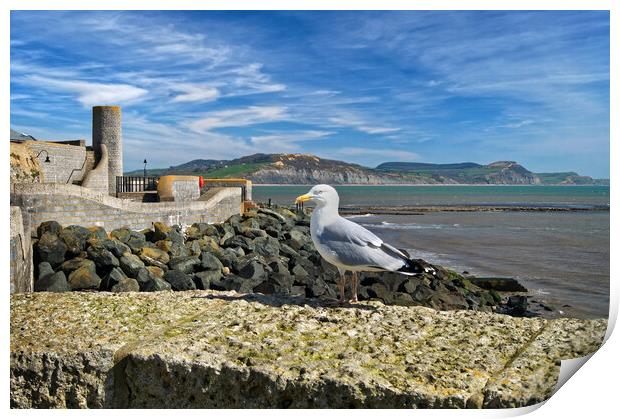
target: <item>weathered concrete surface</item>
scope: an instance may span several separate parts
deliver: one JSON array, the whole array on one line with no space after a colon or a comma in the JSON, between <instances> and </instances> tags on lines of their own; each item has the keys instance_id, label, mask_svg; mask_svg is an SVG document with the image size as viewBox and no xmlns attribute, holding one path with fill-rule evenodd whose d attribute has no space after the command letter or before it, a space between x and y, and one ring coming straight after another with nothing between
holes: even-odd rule
<instances>
[{"instance_id":1,"label":"weathered concrete surface","mask_svg":"<svg viewBox=\"0 0 620 419\"><path fill-rule=\"evenodd\" d=\"M595 351L603 340L607 320L529 319L469 311L442 312L420 307L385 306L376 302L340 307L303 299L242 295L231 292L191 291L184 292L23 294L11 296L11 407L395 407L512 407L540 402L549 396L557 380L560 359L580 357Z\"/></svg>"}]
</instances>

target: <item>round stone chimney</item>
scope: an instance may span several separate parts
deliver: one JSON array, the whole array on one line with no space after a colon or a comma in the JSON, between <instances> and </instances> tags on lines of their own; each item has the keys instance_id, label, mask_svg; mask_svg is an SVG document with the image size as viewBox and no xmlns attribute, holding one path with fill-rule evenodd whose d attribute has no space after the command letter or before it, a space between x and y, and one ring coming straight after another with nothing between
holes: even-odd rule
<instances>
[{"instance_id":1,"label":"round stone chimney","mask_svg":"<svg viewBox=\"0 0 620 419\"><path fill-rule=\"evenodd\" d=\"M97 164L101 157L101 144L105 144L108 151L108 182L110 195L116 195L116 176L123 176L122 147L121 122L121 110L120 106L94 106L92 110L92 134L93 148Z\"/></svg>"}]
</instances>

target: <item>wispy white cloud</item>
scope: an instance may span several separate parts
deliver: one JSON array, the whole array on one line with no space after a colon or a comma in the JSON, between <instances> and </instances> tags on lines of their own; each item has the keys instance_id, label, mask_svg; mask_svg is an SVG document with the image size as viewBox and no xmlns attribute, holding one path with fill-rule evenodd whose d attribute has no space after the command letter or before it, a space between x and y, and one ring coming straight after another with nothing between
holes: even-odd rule
<instances>
[{"instance_id":1,"label":"wispy white cloud","mask_svg":"<svg viewBox=\"0 0 620 419\"><path fill-rule=\"evenodd\" d=\"M328 122L329 122L338 126L344 126L351 127L361 132L369 134L387 134L397 132L401 130L400 128L390 127L377 126L369 125L367 122L360 118L351 114L342 114L342 115L328 118Z\"/></svg>"},{"instance_id":2,"label":"wispy white cloud","mask_svg":"<svg viewBox=\"0 0 620 419\"><path fill-rule=\"evenodd\" d=\"M104 104L122 104L134 102L148 94L147 90L134 86L126 84L107 84L76 80L60 80L35 75L22 78L25 82L36 85L41 88L53 91L57 91L75 93L79 102L85 107Z\"/></svg>"},{"instance_id":3,"label":"wispy white cloud","mask_svg":"<svg viewBox=\"0 0 620 419\"><path fill-rule=\"evenodd\" d=\"M210 102L217 99L220 95L219 89L208 86L197 84L182 83L182 84L175 84L175 90L179 91L184 93L176 95L172 100L172 102Z\"/></svg>"},{"instance_id":4,"label":"wispy white cloud","mask_svg":"<svg viewBox=\"0 0 620 419\"><path fill-rule=\"evenodd\" d=\"M265 152L299 151L301 142L321 140L335 133L330 131L310 130L306 131L291 132L263 135L251 136L250 141L251 145L256 147Z\"/></svg>"},{"instance_id":5,"label":"wispy white cloud","mask_svg":"<svg viewBox=\"0 0 620 419\"><path fill-rule=\"evenodd\" d=\"M195 132L202 133L208 132L218 128L246 126L284 120L287 119L286 107L276 106L250 106L250 107L239 109L231 109L212 112L199 119L194 121L189 124L190 129Z\"/></svg>"}]
</instances>

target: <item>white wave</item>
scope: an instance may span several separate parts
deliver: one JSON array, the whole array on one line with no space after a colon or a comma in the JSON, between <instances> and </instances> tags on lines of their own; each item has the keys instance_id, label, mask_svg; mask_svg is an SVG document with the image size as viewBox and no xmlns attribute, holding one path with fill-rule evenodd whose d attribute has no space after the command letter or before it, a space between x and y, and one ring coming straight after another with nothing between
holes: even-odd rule
<instances>
[{"instance_id":1,"label":"white wave","mask_svg":"<svg viewBox=\"0 0 620 419\"><path fill-rule=\"evenodd\" d=\"M371 213L365 213L367 214L351 215L344 217L345 218L349 219L358 218L362 218L371 217L375 215Z\"/></svg>"},{"instance_id":2,"label":"white wave","mask_svg":"<svg viewBox=\"0 0 620 419\"><path fill-rule=\"evenodd\" d=\"M442 229L448 226L439 224L418 225L420 224L400 224L384 222L379 223L381 224L373 224L365 223L360 225L365 227L376 228L380 228L396 230L408 230L431 229Z\"/></svg>"}]
</instances>

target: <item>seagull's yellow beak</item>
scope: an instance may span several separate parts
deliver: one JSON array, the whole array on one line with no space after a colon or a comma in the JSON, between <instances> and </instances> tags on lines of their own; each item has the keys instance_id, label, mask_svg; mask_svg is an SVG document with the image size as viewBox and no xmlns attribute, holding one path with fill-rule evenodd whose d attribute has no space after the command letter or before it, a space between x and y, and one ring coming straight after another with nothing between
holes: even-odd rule
<instances>
[{"instance_id":1,"label":"seagull's yellow beak","mask_svg":"<svg viewBox=\"0 0 620 419\"><path fill-rule=\"evenodd\" d=\"M311 199L312 197L312 196L308 194L303 194L305 195L298 196L295 201L296 204L302 203L307 201Z\"/></svg>"}]
</instances>

